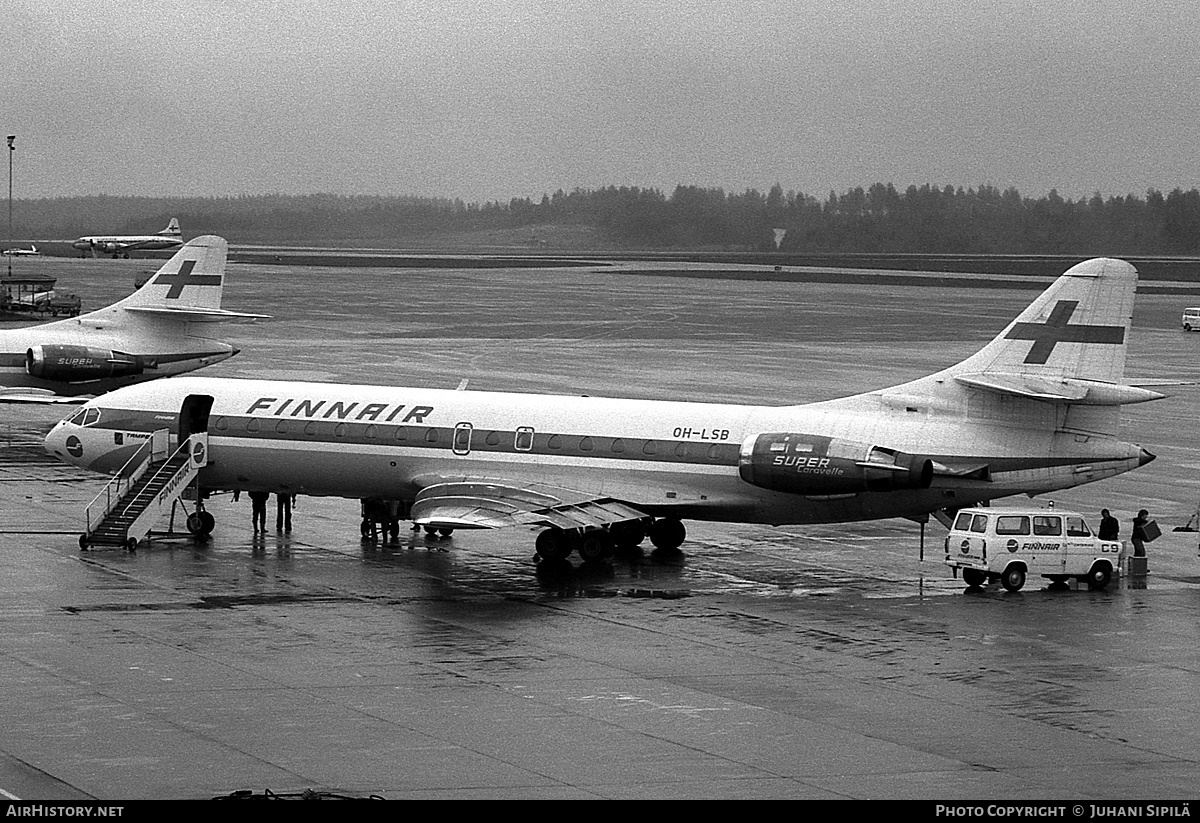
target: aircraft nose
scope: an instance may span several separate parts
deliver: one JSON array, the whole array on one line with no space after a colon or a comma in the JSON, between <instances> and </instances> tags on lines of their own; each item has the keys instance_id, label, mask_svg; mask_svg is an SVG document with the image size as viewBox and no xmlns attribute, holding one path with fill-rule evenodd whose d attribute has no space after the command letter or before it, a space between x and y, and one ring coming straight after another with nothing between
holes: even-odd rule
<instances>
[{"instance_id":1,"label":"aircraft nose","mask_svg":"<svg viewBox=\"0 0 1200 823\"><path fill-rule=\"evenodd\" d=\"M59 423L54 426L44 439L43 446L47 454L61 459L65 459L65 439L62 434L63 424Z\"/></svg>"},{"instance_id":2,"label":"aircraft nose","mask_svg":"<svg viewBox=\"0 0 1200 823\"><path fill-rule=\"evenodd\" d=\"M1143 466L1156 459L1156 455L1141 447L1139 458L1139 466Z\"/></svg>"}]
</instances>

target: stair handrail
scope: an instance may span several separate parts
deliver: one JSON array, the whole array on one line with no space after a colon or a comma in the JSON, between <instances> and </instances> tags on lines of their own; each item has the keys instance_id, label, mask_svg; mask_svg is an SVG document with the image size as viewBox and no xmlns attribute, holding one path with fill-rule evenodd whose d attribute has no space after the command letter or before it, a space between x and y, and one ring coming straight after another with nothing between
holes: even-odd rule
<instances>
[{"instance_id":1,"label":"stair handrail","mask_svg":"<svg viewBox=\"0 0 1200 823\"><path fill-rule=\"evenodd\" d=\"M116 507L129 488L141 478L155 455L161 450L165 452L163 445L169 435L169 430L161 429L154 432L140 444L130 457L85 508L86 526L86 533L90 534L93 530L93 508L97 506L101 497L104 497L103 510L94 521L97 525ZM140 460L140 465L133 469L129 467Z\"/></svg>"},{"instance_id":2,"label":"stair handrail","mask_svg":"<svg viewBox=\"0 0 1200 823\"><path fill-rule=\"evenodd\" d=\"M201 435L193 435L184 441L164 460L160 464L151 477L146 480L144 486L150 486L161 476L165 475L172 476L190 467L193 440L198 439ZM170 470L171 461L182 453L189 458L182 464ZM121 513L126 515L136 500L130 499Z\"/></svg>"}]
</instances>

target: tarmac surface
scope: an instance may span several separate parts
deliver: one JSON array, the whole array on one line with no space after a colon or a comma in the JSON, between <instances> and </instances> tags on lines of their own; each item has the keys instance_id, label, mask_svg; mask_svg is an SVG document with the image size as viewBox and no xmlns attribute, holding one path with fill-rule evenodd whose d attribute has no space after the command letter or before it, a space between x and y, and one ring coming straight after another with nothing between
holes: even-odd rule
<instances>
[{"instance_id":1,"label":"tarmac surface","mask_svg":"<svg viewBox=\"0 0 1200 823\"><path fill-rule=\"evenodd\" d=\"M920 527L906 520L803 528L691 523L683 557L618 557L611 564L541 568L533 560L532 531L459 532L443 540L404 531L396 544L362 541L357 501L300 497L291 533L251 534L249 500L213 499L217 528L210 542L159 538L135 553L78 550L83 508L103 482L42 455L39 438L68 408L0 407L0 797L63 800L215 797L237 790L292 792L308 789L391 798L905 798L959 800L1180 800L1200 796L1200 563L1197 532L1178 532L1200 505L1200 443L1194 429L1200 388L1184 386L1164 401L1126 408L1126 437L1160 456L1136 472L1054 496L1057 504L1090 515L1110 507L1124 526L1142 506L1164 527L1143 581L1124 577L1102 592L1049 590L1033 579L1022 592L966 592L940 562L944 529L931 521L921 557ZM639 264L561 269L399 269L230 265L225 306L271 314L274 320L216 330L244 351L204 374L455 387L465 377L471 388L774 404L816 400L899 383L963 359L998 332L1048 281L1010 287L994 278L860 280L722 278L672 262L667 277ZM1179 331L1180 307L1200 303L1196 296L1153 291L1138 297L1128 376L1196 380L1200 336ZM87 311L116 300L153 261L59 260L59 287L81 294Z\"/></svg>"}]
</instances>

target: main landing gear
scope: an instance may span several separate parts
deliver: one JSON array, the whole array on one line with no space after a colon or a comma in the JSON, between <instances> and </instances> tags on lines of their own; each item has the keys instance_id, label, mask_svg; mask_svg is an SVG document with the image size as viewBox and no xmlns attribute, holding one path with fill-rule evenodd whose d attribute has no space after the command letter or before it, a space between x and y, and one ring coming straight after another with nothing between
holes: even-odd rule
<instances>
[{"instance_id":1,"label":"main landing gear","mask_svg":"<svg viewBox=\"0 0 1200 823\"><path fill-rule=\"evenodd\" d=\"M686 530L681 521L675 518L660 518L649 523L642 521L627 521L614 524L608 529L596 529L588 531L568 530L552 527L538 533L535 545L538 560L558 561L566 559L573 551L585 562L593 562L610 557L617 551L626 551L637 548L648 536L657 550L668 551L678 550L686 538Z\"/></svg>"}]
</instances>

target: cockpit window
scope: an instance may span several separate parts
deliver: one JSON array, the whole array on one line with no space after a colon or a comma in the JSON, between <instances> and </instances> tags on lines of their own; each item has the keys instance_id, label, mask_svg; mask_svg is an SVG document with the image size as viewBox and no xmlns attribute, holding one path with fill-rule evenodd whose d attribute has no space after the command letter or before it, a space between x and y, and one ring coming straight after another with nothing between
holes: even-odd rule
<instances>
[{"instance_id":1,"label":"cockpit window","mask_svg":"<svg viewBox=\"0 0 1200 823\"><path fill-rule=\"evenodd\" d=\"M100 410L96 408L86 408L82 417L78 424L82 426L90 426L96 423L100 418Z\"/></svg>"},{"instance_id":2,"label":"cockpit window","mask_svg":"<svg viewBox=\"0 0 1200 823\"><path fill-rule=\"evenodd\" d=\"M65 419L63 422L71 424L82 425L81 420L88 410L85 408L79 408Z\"/></svg>"}]
</instances>

